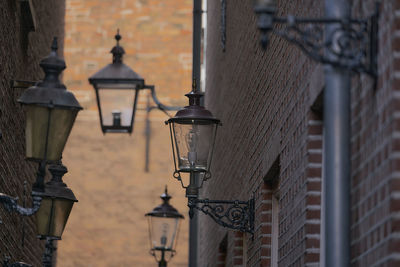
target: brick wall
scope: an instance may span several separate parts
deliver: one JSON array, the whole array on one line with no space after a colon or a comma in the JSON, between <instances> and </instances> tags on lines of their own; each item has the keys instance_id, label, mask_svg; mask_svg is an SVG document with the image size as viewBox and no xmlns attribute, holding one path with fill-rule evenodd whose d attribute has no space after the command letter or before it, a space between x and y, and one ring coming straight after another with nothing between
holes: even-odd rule
<instances>
[{"instance_id":1,"label":"brick wall","mask_svg":"<svg viewBox=\"0 0 400 267\"><path fill-rule=\"evenodd\" d=\"M60 55L62 55L62 49L64 30L64 17L65 5L64 1L34 0L33 4L36 15L36 32L29 32L23 25L19 1L6 0L0 2L0 84L0 131L4 134L0 142L0 192L19 197L21 205L24 198L24 181L27 181L26 191L27 205L31 205L31 184L35 181L36 164L25 161L25 146L24 129L25 117L20 106L16 101L23 91L22 89L11 89L10 84L11 79L36 81L44 77L38 63L41 59L49 54L53 36L59 36ZM0 210L0 217L2 221L0 225L0 261L5 256L11 256L11 262L24 261L37 266L41 265L41 258L44 248L44 244L36 238L36 228L33 217L25 219L18 215L8 213L1 205Z\"/></svg>"},{"instance_id":2,"label":"brick wall","mask_svg":"<svg viewBox=\"0 0 400 267\"><path fill-rule=\"evenodd\" d=\"M67 86L74 92L85 109L79 115L64 153L64 163L70 171L65 181L74 191L79 201L73 210L58 250L58 267L97 266L155 266L156 262L149 252L147 220L143 215L161 203L159 196L163 191L166 184L172 197L171 204L185 216L178 239L177 254L167 265L172 266L187 266L188 250L188 228L187 201L184 195L184 191L172 176L173 166L169 130L162 122L168 118L164 113L155 110L150 113L151 128L149 172L145 172L145 112L147 93L142 91L132 136L125 134L102 134L100 128L98 114L93 87L88 83L87 78L112 61L111 49L115 44L114 36L118 27L122 36L120 43L125 49L124 62L143 77L147 84L154 84L160 101L167 105L183 105L188 103L183 94L191 90L192 16L193 0L171 0L167 1L153 0L96 0L90 1L66 0L65 56L68 67L63 78Z\"/></svg>"},{"instance_id":3,"label":"brick wall","mask_svg":"<svg viewBox=\"0 0 400 267\"><path fill-rule=\"evenodd\" d=\"M256 19L251 2L227 0L227 45L225 53L220 46L220 1L208 1L208 15L206 104L223 123L217 136L215 153L212 165L213 178L209 180L202 191L202 196L212 199L236 199L247 200L254 194L256 202L255 236L244 235L247 242L247 266L270 266L271 249L270 233L271 189L263 181L278 156L280 161L279 184L279 266L319 266L320 257L322 149L323 119L315 108L324 86L323 67L305 56L299 49L272 35L268 50L263 51L259 44L259 34L256 28ZM397 19L399 6L396 1L383 1L379 37L380 44L378 89L372 88L373 82L368 75L354 75L352 83L352 196L352 266L396 266L399 253L397 234L399 222L398 218L397 145L397 87L398 28ZM228 232L228 240L233 238L234 233L217 225L205 216L201 216L201 236L200 255L208 255L201 258L200 266L215 266L219 240ZM307 1L278 1L278 13L315 17L323 15L323 2ZM353 15L365 17L374 11L373 1L353 1Z\"/></svg>"}]
</instances>

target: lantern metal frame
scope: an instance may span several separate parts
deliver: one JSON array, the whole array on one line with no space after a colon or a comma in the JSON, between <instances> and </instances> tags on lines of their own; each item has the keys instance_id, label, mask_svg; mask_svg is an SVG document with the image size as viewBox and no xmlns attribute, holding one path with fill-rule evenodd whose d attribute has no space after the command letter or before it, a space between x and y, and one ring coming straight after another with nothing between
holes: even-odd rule
<instances>
[{"instance_id":1,"label":"lantern metal frame","mask_svg":"<svg viewBox=\"0 0 400 267\"><path fill-rule=\"evenodd\" d=\"M100 125L103 133L127 133L132 134L133 130L137 106L138 97L141 90L150 90L153 101L156 103L156 108L166 113L169 110L178 110L182 107L169 106L162 104L157 98L154 85L146 85L144 79L137 73L124 63L122 59L125 52L122 46L119 45L119 42L122 38L118 30L115 36L116 44L111 51L113 55L113 62L97 72L88 79L90 84L94 87L96 95L96 100L99 113ZM102 90L135 90L134 95L130 125L125 126L115 123L119 121L114 119L117 117L113 117L113 125L105 125L102 110L102 106L99 91ZM107 85L108 84L113 84L126 85L126 86L119 88L99 86L99 84Z\"/></svg>"},{"instance_id":2,"label":"lantern metal frame","mask_svg":"<svg viewBox=\"0 0 400 267\"><path fill-rule=\"evenodd\" d=\"M164 123L169 124L172 149L175 169L173 175L174 178L178 180L186 191L186 197L188 198L189 216L191 220L194 216L194 210L198 210L209 216L218 224L224 227L231 229L254 234L254 219L255 209L254 204L255 202L254 197L247 201L235 200L220 200L198 199L199 190L203 185L204 181L208 180L211 176L210 168L212 161L217 130L217 127L222 125L221 121L213 116L212 113L200 105L200 100L203 94L196 92L196 82L194 79L192 92L186 95L189 99L189 105L177 112L175 116ZM177 161L178 149L173 123L191 124L195 125L197 121L200 124L215 124L214 134L210 148L207 169L196 169L193 165L188 169L179 169ZM180 173L189 173L189 184L185 186Z\"/></svg>"},{"instance_id":3,"label":"lantern metal frame","mask_svg":"<svg viewBox=\"0 0 400 267\"><path fill-rule=\"evenodd\" d=\"M174 169L173 177L181 183L182 187L186 189L187 192L191 190L197 190L203 186L203 182L211 178L210 166L212 161L213 152L217 131L217 127L222 125L219 119L215 118L212 113L200 105L200 101L204 94L196 92L196 82L194 79L193 84L193 90L184 96L189 97L189 105L178 111L175 116L166 121L165 124L169 125L174 164ZM177 146L175 131L173 125L174 123L183 124L194 125L198 124L202 125L209 124L209 125L214 124L216 127L214 131L212 139L213 139L210 149L207 162L208 164L206 169L197 169L192 167L183 169L178 168L177 157L179 153ZM185 186L180 173L190 173L190 186ZM200 183L195 182L195 174L202 175ZM191 195L191 192L186 194ZM197 193L193 192L196 196Z\"/></svg>"},{"instance_id":4,"label":"lantern metal frame","mask_svg":"<svg viewBox=\"0 0 400 267\"><path fill-rule=\"evenodd\" d=\"M285 17L276 16L277 8L274 4L268 5L259 5L255 4L254 11L258 16L258 29L262 32L261 44L265 50L269 42L269 33L275 34L296 45L307 55L314 60L318 62L358 72L366 73L374 79L376 85L377 73L378 35L379 3L376 2L375 12L370 17L363 19L359 19L351 18L347 19L331 18L302 18L289 15ZM325 33L323 26L328 24L333 25L337 25L337 29L324 38ZM327 56L324 52L327 48L335 57ZM279 29L275 29L273 24L279 24L283 26Z\"/></svg>"},{"instance_id":5,"label":"lantern metal frame","mask_svg":"<svg viewBox=\"0 0 400 267\"><path fill-rule=\"evenodd\" d=\"M179 219L179 220L184 219L184 216L177 211L173 206L168 203L172 197L168 194L167 186L165 186L165 191L160 197L164 203L154 208L151 212L145 214L145 216L164 218L168 218ZM160 267L167 267L167 261L165 257L166 252L171 252L171 259L176 253L174 247L176 246L178 234L180 229L178 224L176 231L175 238L172 243L174 248L168 249L161 247L153 247L150 249L150 253L158 262ZM156 256L156 251L161 251L161 258L159 261ZM150 226L149 226L149 235L151 239L151 233Z\"/></svg>"}]
</instances>

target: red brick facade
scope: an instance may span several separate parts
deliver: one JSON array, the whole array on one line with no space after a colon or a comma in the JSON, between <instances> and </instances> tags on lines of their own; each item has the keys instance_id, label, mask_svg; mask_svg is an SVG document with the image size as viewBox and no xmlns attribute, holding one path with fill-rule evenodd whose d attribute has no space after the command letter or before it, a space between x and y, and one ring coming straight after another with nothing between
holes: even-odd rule
<instances>
[{"instance_id":1,"label":"red brick facade","mask_svg":"<svg viewBox=\"0 0 400 267\"><path fill-rule=\"evenodd\" d=\"M208 1L206 101L208 108L224 123L218 132L212 166L213 178L206 183L201 196L213 199L250 199L254 193L256 205L254 240L250 235L245 234L247 263L242 266L271 266L272 208L273 191L279 191L279 219L278 266L320 266L321 247L321 220L323 152L323 118L318 105L324 86L323 66L313 61L297 48L281 38L273 36L267 50L262 50L251 1L227 1L226 52L221 47L220 17L221 7L220 1ZM354 74L352 82L351 155L352 162L351 223L352 266L399 266L400 249L398 234L400 223L398 216L400 210L398 172L399 127L398 104L400 81L398 70L400 40L398 36L400 4L396 1L382 1L379 29L379 73L378 86L374 90L372 78L364 74ZM201 215L200 266L215 266L219 242L226 234L229 241L237 234L215 224L211 219ZM290 14L306 17L323 16L323 2L307 1L278 1L278 14ZM374 9L374 1L353 1L353 15L360 17L370 16ZM231 262L236 257L232 243L228 242L226 262ZM277 189L271 183L271 171L278 159L279 171L272 172L279 185ZM225 266L235 266L231 263Z\"/></svg>"},{"instance_id":2,"label":"red brick facade","mask_svg":"<svg viewBox=\"0 0 400 267\"><path fill-rule=\"evenodd\" d=\"M0 2L0 108L0 130L2 134L0 141L0 192L19 198L19 205L26 198L26 205L31 205L31 186L36 178L37 164L25 160L25 116L21 107L17 101L24 89L11 89L11 80L17 80L36 81L43 78L43 73L39 65L39 61L49 54L53 36L58 36L59 42L59 54L62 55L62 51L64 31L64 19L65 5L64 1L36 0L31 1L36 15L36 30L31 32L26 28L25 19L20 6L20 1L5 0ZM9 213L0 205L0 218L2 222L0 226L0 263L6 255L11 257L10 262L24 261L35 266L41 266L41 260L44 249L44 243L36 238L35 216L25 218L15 213ZM24 181L26 181L26 189L24 189Z\"/></svg>"},{"instance_id":3,"label":"red brick facade","mask_svg":"<svg viewBox=\"0 0 400 267\"><path fill-rule=\"evenodd\" d=\"M148 92L141 90L133 134L101 134L99 119L93 87L88 82L89 77L113 60L110 51L115 44L114 36L119 27L122 36L121 45L125 49L124 62L145 79L146 84L155 85L158 98L163 104L183 106L187 101L183 94L191 90L192 50L192 0L118 0L66 0L65 56L68 67L64 76L65 83L74 92L85 109L79 114L64 154L64 164L68 165L70 179L64 179L74 191L79 201L72 212L62 240L59 244L58 255L58 267L99 266L156 266L156 261L149 253L150 248L147 220L144 215L162 202L159 198L166 184L172 197L171 204L185 215L178 238L177 253L167 265L172 266L187 266L188 255L188 229L187 202L182 188L172 177L173 167L169 130L162 122L168 118L163 112L155 110L150 113L151 131L149 150L149 172L145 172L146 138L145 111Z\"/></svg>"}]
</instances>

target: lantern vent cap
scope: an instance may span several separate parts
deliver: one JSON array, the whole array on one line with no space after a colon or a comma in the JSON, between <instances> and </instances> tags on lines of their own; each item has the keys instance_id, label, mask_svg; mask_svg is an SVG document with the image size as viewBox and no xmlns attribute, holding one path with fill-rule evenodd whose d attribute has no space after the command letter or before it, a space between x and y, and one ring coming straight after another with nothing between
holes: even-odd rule
<instances>
[{"instance_id":1,"label":"lantern vent cap","mask_svg":"<svg viewBox=\"0 0 400 267\"><path fill-rule=\"evenodd\" d=\"M101 69L89 78L89 83L96 87L99 84L131 84L136 85L138 89L143 88L144 86L144 80L139 74L134 71L128 66L122 62L122 58L125 51L122 46L119 45L119 42L122 38L118 30L115 38L117 42L116 46L112 48L111 52L113 55L113 62Z\"/></svg>"},{"instance_id":2,"label":"lantern vent cap","mask_svg":"<svg viewBox=\"0 0 400 267\"><path fill-rule=\"evenodd\" d=\"M173 122L186 124L187 123L212 124L220 124L220 120L214 117L211 112L200 105L200 101L204 94L199 92L193 91L185 95L189 98L189 105L178 111L175 116L167 121L169 123Z\"/></svg>"},{"instance_id":3,"label":"lantern vent cap","mask_svg":"<svg viewBox=\"0 0 400 267\"><path fill-rule=\"evenodd\" d=\"M33 86L27 89L18 100L19 103L29 105L37 105L52 108L60 108L81 110L82 108L76 98L71 92L67 91L65 86L60 82L59 77L60 73L66 68L65 61L57 56L58 47L57 42L57 37L54 37L50 54L39 63L45 74L43 81L40 81Z\"/></svg>"},{"instance_id":4,"label":"lantern vent cap","mask_svg":"<svg viewBox=\"0 0 400 267\"><path fill-rule=\"evenodd\" d=\"M160 205L156 207L150 212L144 215L147 216L159 217L176 218L182 219L185 217L177 211L174 207L169 204L169 201L172 197L168 194L167 187L166 185L164 193L159 197L163 200L163 203Z\"/></svg>"},{"instance_id":5,"label":"lantern vent cap","mask_svg":"<svg viewBox=\"0 0 400 267\"><path fill-rule=\"evenodd\" d=\"M67 185L63 182L62 178L68 171L66 167L61 163L59 164L54 164L50 165L48 169L52 176L51 180L45 184L44 192L39 194L43 197L57 198L61 198L76 202L78 202L78 201L75 196L71 189L67 187Z\"/></svg>"}]
</instances>

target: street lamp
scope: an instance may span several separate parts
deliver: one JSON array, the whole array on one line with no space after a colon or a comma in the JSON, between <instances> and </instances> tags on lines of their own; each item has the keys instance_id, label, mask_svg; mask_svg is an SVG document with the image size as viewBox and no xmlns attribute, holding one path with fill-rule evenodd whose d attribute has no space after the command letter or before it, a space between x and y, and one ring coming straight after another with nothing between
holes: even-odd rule
<instances>
[{"instance_id":1,"label":"street lamp","mask_svg":"<svg viewBox=\"0 0 400 267\"><path fill-rule=\"evenodd\" d=\"M155 107L160 110L165 112L169 110L177 110L181 107L168 106L161 103L157 98L154 85L146 85L144 79L123 62L122 58L125 53L124 48L118 44L122 38L118 30L115 36L117 43L110 52L113 54L113 62L97 72L89 78L89 82L94 87L95 91L99 114L101 128L103 133L127 133L131 134L133 131L133 127L137 105L139 90L150 89L152 98L156 105Z\"/></svg>"},{"instance_id":2,"label":"street lamp","mask_svg":"<svg viewBox=\"0 0 400 267\"><path fill-rule=\"evenodd\" d=\"M159 264L159 267L166 267L169 260L174 256L175 252L176 238L179 231L180 221L185 217L177 211L174 207L169 204L169 201L171 198L167 191L167 187L165 187L165 192L161 196L163 203L155 208L150 212L144 215L148 217L149 228L151 248L151 253Z\"/></svg>"},{"instance_id":3,"label":"street lamp","mask_svg":"<svg viewBox=\"0 0 400 267\"><path fill-rule=\"evenodd\" d=\"M59 80L59 75L66 67L64 60L57 56L57 38L54 38L50 55L41 61L40 64L45 74L44 79L26 90L18 100L18 102L25 106L26 110L26 158L41 162L56 162L60 160L65 145L75 120L77 114L82 108L72 93L66 90L66 87Z\"/></svg>"},{"instance_id":4,"label":"street lamp","mask_svg":"<svg viewBox=\"0 0 400 267\"><path fill-rule=\"evenodd\" d=\"M166 123L170 125L170 131L175 170L173 176L181 182L182 187L186 189L186 197L188 198L189 216L192 219L194 215L194 209L201 211L205 214L210 216L215 222L225 227L249 233L254 233L254 198L247 201L233 200L220 200L198 199L199 190L202 186L203 182L211 177L210 168L217 130L217 127L221 124L220 120L214 117L211 112L200 105L200 100L203 94L195 91L196 84L194 79L192 92L185 95L189 98L189 105L178 111L174 117L169 119ZM181 173L189 174L189 183L185 184L182 179Z\"/></svg>"},{"instance_id":5,"label":"street lamp","mask_svg":"<svg viewBox=\"0 0 400 267\"><path fill-rule=\"evenodd\" d=\"M117 44L112 48L111 52L113 55L113 62L100 70L89 78L89 83L92 84L95 90L101 126L103 133L111 132L124 133L132 133L134 120L137 104L138 95L139 91L145 87L144 79L123 62L122 58L125 53L123 47L119 45L119 42L122 38L118 31L115 37Z\"/></svg>"},{"instance_id":6,"label":"street lamp","mask_svg":"<svg viewBox=\"0 0 400 267\"><path fill-rule=\"evenodd\" d=\"M49 238L56 239L60 239L68 219L70 213L74 203L78 201L75 197L71 189L69 189L62 179L63 175L67 172L67 168L61 164L50 165L48 169L52 175L52 179L45 184L44 191L41 195L42 199L42 202L39 209L36 214L36 219L38 235L42 239Z\"/></svg>"},{"instance_id":7,"label":"street lamp","mask_svg":"<svg viewBox=\"0 0 400 267\"><path fill-rule=\"evenodd\" d=\"M68 171L60 162L64 148L78 112L82 109L75 97L59 80L58 76L66 68L64 60L57 56L57 38L53 39L50 55L40 62L45 74L44 79L25 91L18 101L26 107L26 153L27 159L40 162L36 180L32 190L33 207L29 208L19 206L16 198L0 193L0 201L9 211L13 211L25 216L30 216L36 213L38 235L42 237L49 237L60 239L73 204L77 201L72 192L62 181L62 176ZM48 183L44 184L47 163L54 163L48 168L53 177Z\"/></svg>"},{"instance_id":8,"label":"street lamp","mask_svg":"<svg viewBox=\"0 0 400 267\"><path fill-rule=\"evenodd\" d=\"M200 105L200 99L204 94L193 91L185 95L189 98L189 105L178 111L174 117L169 119L166 123L170 126L171 139L175 170L174 177L180 181L182 185L186 190L187 196L197 196L199 187L200 189L203 182L211 177L210 168L217 129L220 124L220 120L214 117L211 112ZM185 185L182 180L181 173L190 173L190 181L189 185ZM198 176L201 181L197 181Z\"/></svg>"}]
</instances>

